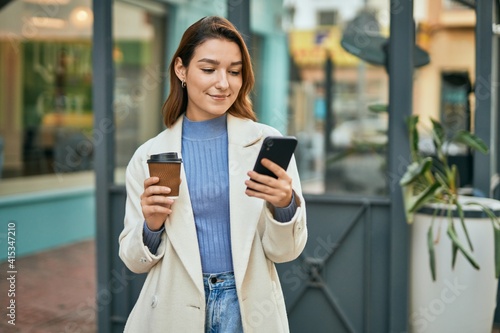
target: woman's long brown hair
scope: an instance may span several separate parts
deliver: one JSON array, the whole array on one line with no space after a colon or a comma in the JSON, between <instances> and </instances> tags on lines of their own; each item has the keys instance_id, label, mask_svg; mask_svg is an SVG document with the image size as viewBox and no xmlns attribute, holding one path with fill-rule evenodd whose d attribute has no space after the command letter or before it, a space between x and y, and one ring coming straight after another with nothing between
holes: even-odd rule
<instances>
[{"instance_id":1,"label":"woman's long brown hair","mask_svg":"<svg viewBox=\"0 0 500 333\"><path fill-rule=\"evenodd\" d=\"M249 52L241 35L230 21L224 18L216 16L209 16L201 19L189 27L184 33L177 49L170 63L169 69L170 77L170 93L164 104L162 109L164 122L167 128L172 126L175 122L186 110L188 97L187 96L187 90L181 86L181 83L175 73L175 59L180 58L184 67L188 67L193 56L196 48L204 42L210 39L224 39L235 43L238 45L242 55L242 86L235 101L228 111L231 114L237 117L257 120L249 96L255 81Z\"/></svg>"}]
</instances>

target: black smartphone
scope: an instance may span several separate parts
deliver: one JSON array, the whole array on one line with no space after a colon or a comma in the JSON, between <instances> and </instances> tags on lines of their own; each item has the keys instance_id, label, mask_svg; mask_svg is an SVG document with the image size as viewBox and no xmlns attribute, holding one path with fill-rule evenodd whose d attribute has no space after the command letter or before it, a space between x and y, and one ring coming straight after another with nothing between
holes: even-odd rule
<instances>
[{"instance_id":1,"label":"black smartphone","mask_svg":"<svg viewBox=\"0 0 500 333\"><path fill-rule=\"evenodd\" d=\"M297 138L290 136L270 136L265 138L262 145L253 170L261 174L267 175L272 177L277 178L275 174L261 164L261 159L266 158L277 164L285 170L287 170L288 166L297 145Z\"/></svg>"}]
</instances>

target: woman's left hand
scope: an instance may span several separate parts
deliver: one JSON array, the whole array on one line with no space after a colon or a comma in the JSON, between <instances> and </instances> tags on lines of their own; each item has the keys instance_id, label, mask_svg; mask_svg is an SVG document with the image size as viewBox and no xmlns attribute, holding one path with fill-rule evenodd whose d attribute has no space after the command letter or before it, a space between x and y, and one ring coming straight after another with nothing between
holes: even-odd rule
<instances>
[{"instance_id":1,"label":"woman's left hand","mask_svg":"<svg viewBox=\"0 0 500 333\"><path fill-rule=\"evenodd\" d=\"M283 207L287 207L290 203L292 199L292 179L283 168L268 159L264 158L262 161L262 165L274 173L278 178L276 179L272 177L258 173L254 171L250 171L246 174L252 179L245 181L246 186L248 187L245 193L249 196L263 199L276 207L282 208Z\"/></svg>"}]
</instances>

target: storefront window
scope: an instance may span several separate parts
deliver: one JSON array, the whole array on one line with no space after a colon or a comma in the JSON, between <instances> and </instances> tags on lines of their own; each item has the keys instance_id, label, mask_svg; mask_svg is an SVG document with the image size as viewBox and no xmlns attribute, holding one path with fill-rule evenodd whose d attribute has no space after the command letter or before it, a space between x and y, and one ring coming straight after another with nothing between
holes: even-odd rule
<instances>
[{"instance_id":1,"label":"storefront window","mask_svg":"<svg viewBox=\"0 0 500 333\"><path fill-rule=\"evenodd\" d=\"M163 123L161 110L164 100L164 87L168 79L165 67L165 40L166 12L162 6L155 6L155 11L128 3L114 2L114 48L113 53L115 68L114 114L116 127L115 137L116 147L115 154L116 182L123 183L124 179L123 171L138 146L157 134L163 129Z\"/></svg>"},{"instance_id":2,"label":"storefront window","mask_svg":"<svg viewBox=\"0 0 500 333\"><path fill-rule=\"evenodd\" d=\"M92 133L93 116L92 109L91 39L93 18L90 1L69 1L12 1L0 10L0 137L4 144L0 152L4 160L1 170L2 178L9 178L53 174L61 174L92 169L93 152Z\"/></svg>"},{"instance_id":3,"label":"storefront window","mask_svg":"<svg viewBox=\"0 0 500 333\"><path fill-rule=\"evenodd\" d=\"M285 1L285 12L292 16L287 20L292 22L288 28L291 60L289 113L291 122L289 133L300 139L296 154L304 192L311 194L327 194L377 196L387 195L387 140L388 112L375 112L371 106L387 105L388 96L388 77L386 69L386 52L384 46L388 39L388 7L365 5L360 1L342 5L337 4L312 6L308 1Z\"/></svg>"},{"instance_id":4,"label":"storefront window","mask_svg":"<svg viewBox=\"0 0 500 333\"><path fill-rule=\"evenodd\" d=\"M4 184L12 180L21 180L28 176L44 177L43 189L61 186L70 186L68 180L78 178L80 184L93 184L93 160L96 138L93 132L92 88L92 31L93 17L91 0L60 0L54 1L16 0L0 8L0 174ZM114 34L113 56L115 65L115 93L116 153L115 158L117 168L124 168L137 146L162 129L161 110L165 77L164 62L165 11L163 5L150 5L146 8L138 5L117 1L113 4L114 12L113 30Z\"/></svg>"}]
</instances>

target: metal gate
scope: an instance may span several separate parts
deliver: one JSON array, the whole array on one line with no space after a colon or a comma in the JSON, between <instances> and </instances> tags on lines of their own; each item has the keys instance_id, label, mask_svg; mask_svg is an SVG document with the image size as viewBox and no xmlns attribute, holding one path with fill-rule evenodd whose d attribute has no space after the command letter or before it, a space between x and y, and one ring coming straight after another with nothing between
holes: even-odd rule
<instances>
[{"instance_id":1,"label":"metal gate","mask_svg":"<svg viewBox=\"0 0 500 333\"><path fill-rule=\"evenodd\" d=\"M389 234L390 209L389 200L377 199L354 199L306 197L308 216L308 242L304 251L298 259L292 262L278 265L278 269L285 296L291 331L295 333L307 332L322 333L339 332L389 332L387 319L388 315L388 304L389 278L388 272L390 247Z\"/></svg>"}]
</instances>

